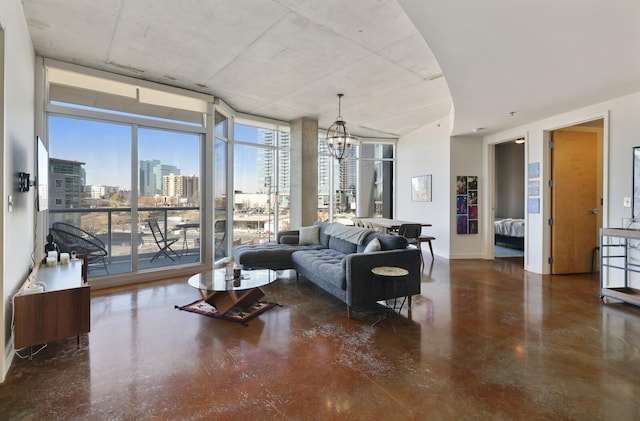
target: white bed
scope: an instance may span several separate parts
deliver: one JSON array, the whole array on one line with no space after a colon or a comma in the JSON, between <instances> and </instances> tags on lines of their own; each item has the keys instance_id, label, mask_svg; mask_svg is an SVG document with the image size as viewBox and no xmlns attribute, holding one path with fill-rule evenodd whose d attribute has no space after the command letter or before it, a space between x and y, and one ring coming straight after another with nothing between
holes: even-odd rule
<instances>
[{"instance_id":1,"label":"white bed","mask_svg":"<svg viewBox=\"0 0 640 421\"><path fill-rule=\"evenodd\" d=\"M524 219L506 218L499 218L494 221L495 229L495 243L502 243L511 245L521 249L524 249L524 226L525 222Z\"/></svg>"}]
</instances>

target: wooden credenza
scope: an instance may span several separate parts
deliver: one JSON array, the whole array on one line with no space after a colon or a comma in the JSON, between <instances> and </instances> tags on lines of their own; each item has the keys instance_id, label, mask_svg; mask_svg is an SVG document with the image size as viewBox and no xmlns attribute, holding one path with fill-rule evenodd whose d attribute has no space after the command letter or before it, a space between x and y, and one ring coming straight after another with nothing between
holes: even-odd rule
<instances>
[{"instance_id":1,"label":"wooden credenza","mask_svg":"<svg viewBox=\"0 0 640 421\"><path fill-rule=\"evenodd\" d=\"M83 260L79 259L63 265L59 264L54 267L40 266L36 274L36 282L45 285L44 293L24 294L20 290L14 298L15 311L14 318L14 347L18 349L62 339L73 336L77 336L90 331L90 287L86 282L86 276L83 270Z\"/></svg>"}]
</instances>

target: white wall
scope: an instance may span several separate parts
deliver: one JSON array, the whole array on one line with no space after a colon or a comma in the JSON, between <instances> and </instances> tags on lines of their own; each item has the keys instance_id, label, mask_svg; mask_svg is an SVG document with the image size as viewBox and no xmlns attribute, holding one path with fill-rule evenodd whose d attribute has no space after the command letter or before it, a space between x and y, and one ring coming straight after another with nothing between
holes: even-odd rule
<instances>
[{"instance_id":1,"label":"white wall","mask_svg":"<svg viewBox=\"0 0 640 421\"><path fill-rule=\"evenodd\" d=\"M16 189L16 172L35 173L34 106L34 71L35 53L27 27L20 0L0 0L0 25L4 30L4 130L0 135L2 146L2 164L3 168L2 197L3 204L2 213L3 221L0 231L2 235L2 278L0 284L0 292L2 296L1 308L4 321L0 327L0 347L2 358L0 369L0 377L3 382L13 356L10 326L11 322L11 297L27 277L32 261L31 256L34 246L34 189L27 193L18 193ZM12 211L8 210L8 195L13 196L14 204Z\"/></svg>"},{"instance_id":2,"label":"white wall","mask_svg":"<svg viewBox=\"0 0 640 421\"><path fill-rule=\"evenodd\" d=\"M491 144L527 133L527 162L541 162L541 178L544 189L542 193L540 214L527 214L527 240L525 250L527 254L525 269L537 273L550 273L548 264L550 231L546 222L550 216L550 191L545 185L550 175L550 164L546 133L552 130L599 118L604 118L604 154L603 227L620 227L622 218L631 216L631 208L623 208L623 197L632 197L632 147L640 145L640 119L637 114L640 109L640 92L629 95L569 112L485 137L485 147L483 153L488 155Z\"/></svg>"},{"instance_id":3,"label":"white wall","mask_svg":"<svg viewBox=\"0 0 640 421\"><path fill-rule=\"evenodd\" d=\"M525 187L524 178L524 144L519 144L512 142L496 145L495 152L496 189L495 212L495 216L501 218L524 218Z\"/></svg>"},{"instance_id":4,"label":"white wall","mask_svg":"<svg viewBox=\"0 0 640 421\"><path fill-rule=\"evenodd\" d=\"M484 258L484 237L487 230L485 220L483 201L485 196L483 189L483 164L482 155L483 145L481 137L465 136L451 137L451 153L450 157L451 163L449 186L450 198L450 207L452 211L450 215L450 258ZM456 219L453 209L456 209L456 176L478 176L478 195L479 217L478 234L457 234Z\"/></svg>"},{"instance_id":5,"label":"white wall","mask_svg":"<svg viewBox=\"0 0 640 421\"><path fill-rule=\"evenodd\" d=\"M395 186L396 195L395 200L396 206L394 216L397 219L420 222L431 223L432 227L423 228L423 233L435 236L436 240L432 242L435 254L445 257L449 257L450 207L450 131L450 121L448 116L439 121L419 129L400 138L397 145L397 163ZM432 174L432 202L411 202L411 178L415 176Z\"/></svg>"}]
</instances>

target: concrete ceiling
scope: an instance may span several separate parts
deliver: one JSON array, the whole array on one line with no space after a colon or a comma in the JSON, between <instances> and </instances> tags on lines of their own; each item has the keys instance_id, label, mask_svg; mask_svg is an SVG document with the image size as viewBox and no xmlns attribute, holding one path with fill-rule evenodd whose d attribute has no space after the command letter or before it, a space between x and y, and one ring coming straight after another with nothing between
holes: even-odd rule
<instances>
[{"instance_id":1,"label":"concrete ceiling","mask_svg":"<svg viewBox=\"0 0 640 421\"><path fill-rule=\"evenodd\" d=\"M448 83L455 108L454 134L467 134L478 128L485 128L477 134L489 133L514 127L631 93L640 91L640 1L636 0L515 0L447 0L398 0L436 56Z\"/></svg>"},{"instance_id":2,"label":"concrete ceiling","mask_svg":"<svg viewBox=\"0 0 640 421\"><path fill-rule=\"evenodd\" d=\"M237 111L287 121L305 116L318 118L320 127L327 127L337 118L337 93L344 93L341 112L352 132L361 136L385 137L400 136L448 115L455 104L454 134L468 134L483 126L483 134L511 127L621 95L640 90L640 1L564 0L560 2L525 0L442 1L434 0L96 0L22 0L23 6L36 51L39 55L219 96Z\"/></svg>"},{"instance_id":3,"label":"concrete ceiling","mask_svg":"<svg viewBox=\"0 0 640 421\"><path fill-rule=\"evenodd\" d=\"M364 136L388 137L406 134L427 123L447 115L451 109L451 99L439 66L424 40L395 0L210 0L23 0L23 7L37 54L65 61L207 93L220 97L237 111L287 121L305 116L318 118L320 127L328 127L338 116L338 93L343 93L342 114L351 132Z\"/></svg>"}]
</instances>

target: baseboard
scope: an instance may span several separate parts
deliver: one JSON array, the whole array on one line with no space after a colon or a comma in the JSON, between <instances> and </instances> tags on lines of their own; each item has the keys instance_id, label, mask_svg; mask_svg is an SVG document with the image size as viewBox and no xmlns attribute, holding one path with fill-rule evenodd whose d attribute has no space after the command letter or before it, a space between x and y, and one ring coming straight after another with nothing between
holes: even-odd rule
<instances>
[{"instance_id":1,"label":"baseboard","mask_svg":"<svg viewBox=\"0 0 640 421\"><path fill-rule=\"evenodd\" d=\"M15 355L14 343L13 338L13 334L12 334L7 344L5 344L5 349L4 362L1 379L0 378L0 383L4 383L5 380Z\"/></svg>"},{"instance_id":2,"label":"baseboard","mask_svg":"<svg viewBox=\"0 0 640 421\"><path fill-rule=\"evenodd\" d=\"M458 254L451 254L448 258L452 260L461 259L485 259L485 255L481 253L471 253L467 254L462 253Z\"/></svg>"}]
</instances>

